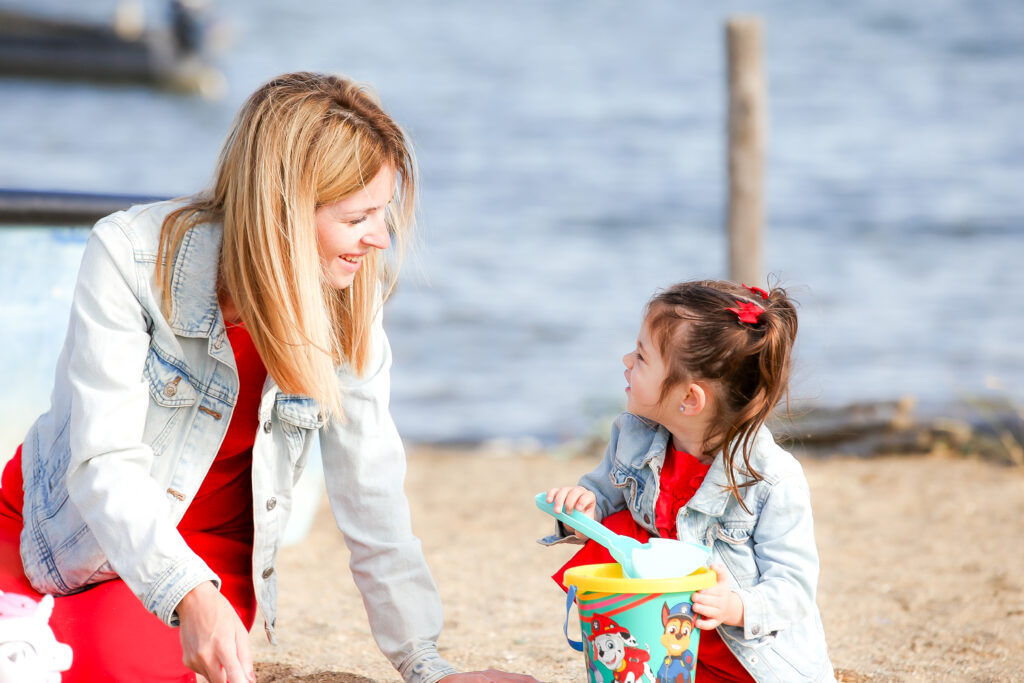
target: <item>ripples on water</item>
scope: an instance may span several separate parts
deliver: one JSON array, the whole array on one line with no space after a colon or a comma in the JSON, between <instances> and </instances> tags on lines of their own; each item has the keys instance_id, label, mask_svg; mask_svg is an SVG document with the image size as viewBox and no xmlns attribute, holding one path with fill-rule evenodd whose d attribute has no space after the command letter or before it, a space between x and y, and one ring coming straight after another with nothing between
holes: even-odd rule
<instances>
[{"instance_id":1,"label":"ripples on water","mask_svg":"<svg viewBox=\"0 0 1024 683\"><path fill-rule=\"evenodd\" d=\"M220 59L230 87L223 101L210 102L137 88L0 79L0 186L181 195L205 185L230 118L247 93L276 73L298 69L341 71L373 84L415 141L422 173L423 246L387 310L395 357L393 407L399 426L410 439L455 440L528 435L550 440L575 436L622 403L621 355L631 347L642 305L655 289L677 280L725 275L723 17L750 7L739 3L652 3L641 8L613 2L431 3L378 2L352 6L317 0L296 6L235 0L214 5L235 36ZM766 266L792 288L802 312L794 392L798 398L833 404L914 394L925 404L943 405L965 394L1002 394L1024 401L1024 367L1018 339L1024 334L1024 309L1015 292L1024 250L1024 6L1014 1L897 4L878 1L828 8L812 2L762 2L771 107ZM45 407L83 233L14 231L0 235L2 373L9 385L5 441L16 443L32 415Z\"/></svg>"}]
</instances>

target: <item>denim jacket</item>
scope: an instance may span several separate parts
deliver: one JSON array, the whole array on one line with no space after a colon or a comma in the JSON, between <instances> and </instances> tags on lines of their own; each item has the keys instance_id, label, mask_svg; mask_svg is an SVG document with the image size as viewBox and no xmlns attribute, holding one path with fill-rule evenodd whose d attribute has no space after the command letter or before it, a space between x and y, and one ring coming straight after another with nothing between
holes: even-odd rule
<instances>
[{"instance_id":1,"label":"denim jacket","mask_svg":"<svg viewBox=\"0 0 1024 683\"><path fill-rule=\"evenodd\" d=\"M220 224L200 224L187 233L174 260L172 283L173 315L168 321L162 313L154 272L161 221L177 204L165 201L120 212L99 221L87 242L74 294L66 339L58 361L50 409L32 425L23 445L24 517L21 552L26 575L39 592L66 595L119 576L150 611L170 626L179 624L174 607L189 590L209 579L219 586L219 578L186 544L176 528L200 486L223 440L238 394L238 376L215 289L222 232ZM292 504L293 485L305 466L315 431L319 431L328 494L334 515L351 553L350 569L365 602L372 631L380 648L407 681L431 683L455 670L438 655L435 643L443 624L440 599L411 526L404 489L405 453L389 412L390 349L379 314L372 327L372 357L362 377L339 368L346 420L331 419L312 398L282 393L269 375L263 388L252 458L254 539L252 567L256 598L272 643L276 616L276 557Z\"/></svg>"},{"instance_id":2,"label":"denim jacket","mask_svg":"<svg viewBox=\"0 0 1024 683\"><path fill-rule=\"evenodd\" d=\"M760 682L835 681L815 600L819 566L815 542L808 485L798 461L776 444L767 427L757 433L750 459L751 464L765 479L739 491L750 513L744 511L728 490L724 459L718 454L699 489L677 515L678 539L703 544L712 549L711 561L725 566L732 587L744 604L744 627L718 626L721 638L754 679ZM580 479L579 484L596 494L598 520L627 507L636 522L656 537L655 504L659 496L660 473L671 434L657 423L626 413L616 418L605 457L597 468ZM545 545L571 539L560 525L558 533L541 540Z\"/></svg>"}]
</instances>

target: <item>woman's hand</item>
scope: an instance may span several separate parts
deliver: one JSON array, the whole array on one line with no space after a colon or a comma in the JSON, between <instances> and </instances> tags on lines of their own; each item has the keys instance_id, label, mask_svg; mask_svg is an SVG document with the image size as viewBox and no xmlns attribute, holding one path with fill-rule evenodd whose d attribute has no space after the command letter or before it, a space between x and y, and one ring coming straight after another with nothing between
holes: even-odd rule
<instances>
[{"instance_id":1,"label":"woman's hand","mask_svg":"<svg viewBox=\"0 0 1024 683\"><path fill-rule=\"evenodd\" d=\"M591 518L595 519L596 501L596 494L581 486L573 486L569 487L558 487L550 489L547 493L547 502L552 503L555 512L565 511L567 515L574 510L579 511ZM586 537L566 524L566 528L571 528L577 537L582 538Z\"/></svg>"},{"instance_id":2,"label":"woman's hand","mask_svg":"<svg viewBox=\"0 0 1024 683\"><path fill-rule=\"evenodd\" d=\"M211 582L204 582L185 595L176 608L180 621L180 636L184 664L211 683L252 683L256 680L249 645L249 636L233 607Z\"/></svg>"},{"instance_id":3,"label":"woman's hand","mask_svg":"<svg viewBox=\"0 0 1024 683\"><path fill-rule=\"evenodd\" d=\"M492 669L484 671L454 674L449 675L440 679L440 683L540 683L533 677L526 674L521 674L509 673Z\"/></svg>"},{"instance_id":4,"label":"woman's hand","mask_svg":"<svg viewBox=\"0 0 1024 683\"><path fill-rule=\"evenodd\" d=\"M710 567L717 575L717 585L692 593L693 611L705 618L698 618L695 623L696 627L703 630L713 629L722 624L733 626L744 626L744 611L743 604L739 596L731 590L729 579L724 566L720 564L715 564Z\"/></svg>"}]
</instances>

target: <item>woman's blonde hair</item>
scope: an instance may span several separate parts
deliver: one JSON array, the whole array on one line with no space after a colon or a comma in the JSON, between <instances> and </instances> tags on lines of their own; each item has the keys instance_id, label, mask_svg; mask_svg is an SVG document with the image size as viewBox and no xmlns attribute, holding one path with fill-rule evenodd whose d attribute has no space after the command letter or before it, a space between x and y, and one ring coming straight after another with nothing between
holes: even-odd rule
<instances>
[{"instance_id":1,"label":"woman's blonde hair","mask_svg":"<svg viewBox=\"0 0 1024 683\"><path fill-rule=\"evenodd\" d=\"M338 415L342 414L336 367L345 364L358 373L364 371L369 357L369 330L377 309L394 285L398 264L387 268L378 250L370 250L350 287L338 291L331 286L319 253L315 222L315 209L357 193L384 169L396 172L395 194L385 216L398 257L413 228L415 164L408 138L365 87L337 76L300 72L276 77L253 93L238 113L220 155L213 187L168 215L162 226L156 276L164 314L171 317L171 284L173 260L188 230L203 222L222 222L223 228L218 284L236 306L271 377L287 393L311 396Z\"/></svg>"}]
</instances>

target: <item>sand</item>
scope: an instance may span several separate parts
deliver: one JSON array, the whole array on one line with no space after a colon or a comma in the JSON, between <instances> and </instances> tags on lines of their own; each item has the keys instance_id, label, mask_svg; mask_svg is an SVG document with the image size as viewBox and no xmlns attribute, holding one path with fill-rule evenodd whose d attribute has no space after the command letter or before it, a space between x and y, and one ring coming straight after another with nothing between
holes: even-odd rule
<instances>
[{"instance_id":1,"label":"sand","mask_svg":"<svg viewBox=\"0 0 1024 683\"><path fill-rule=\"evenodd\" d=\"M818 599L833 662L842 681L1023 681L1024 671L1024 469L950 455L933 454L866 459L801 457L811 487L821 565ZM548 576L574 552L571 547L542 548L534 540L550 531L549 519L533 506L532 495L552 485L571 483L597 462L591 457L485 448L472 450L411 448L407 484L415 526L445 605L446 626L438 645L443 655L463 670L494 668L528 673L545 682L584 681L583 657L567 647L562 631L565 598ZM308 538L283 550L279 562L280 607L277 648L266 643L259 616L251 638L260 681L343 683L401 680L372 641L361 600L347 569L348 553L324 501Z\"/></svg>"}]
</instances>

